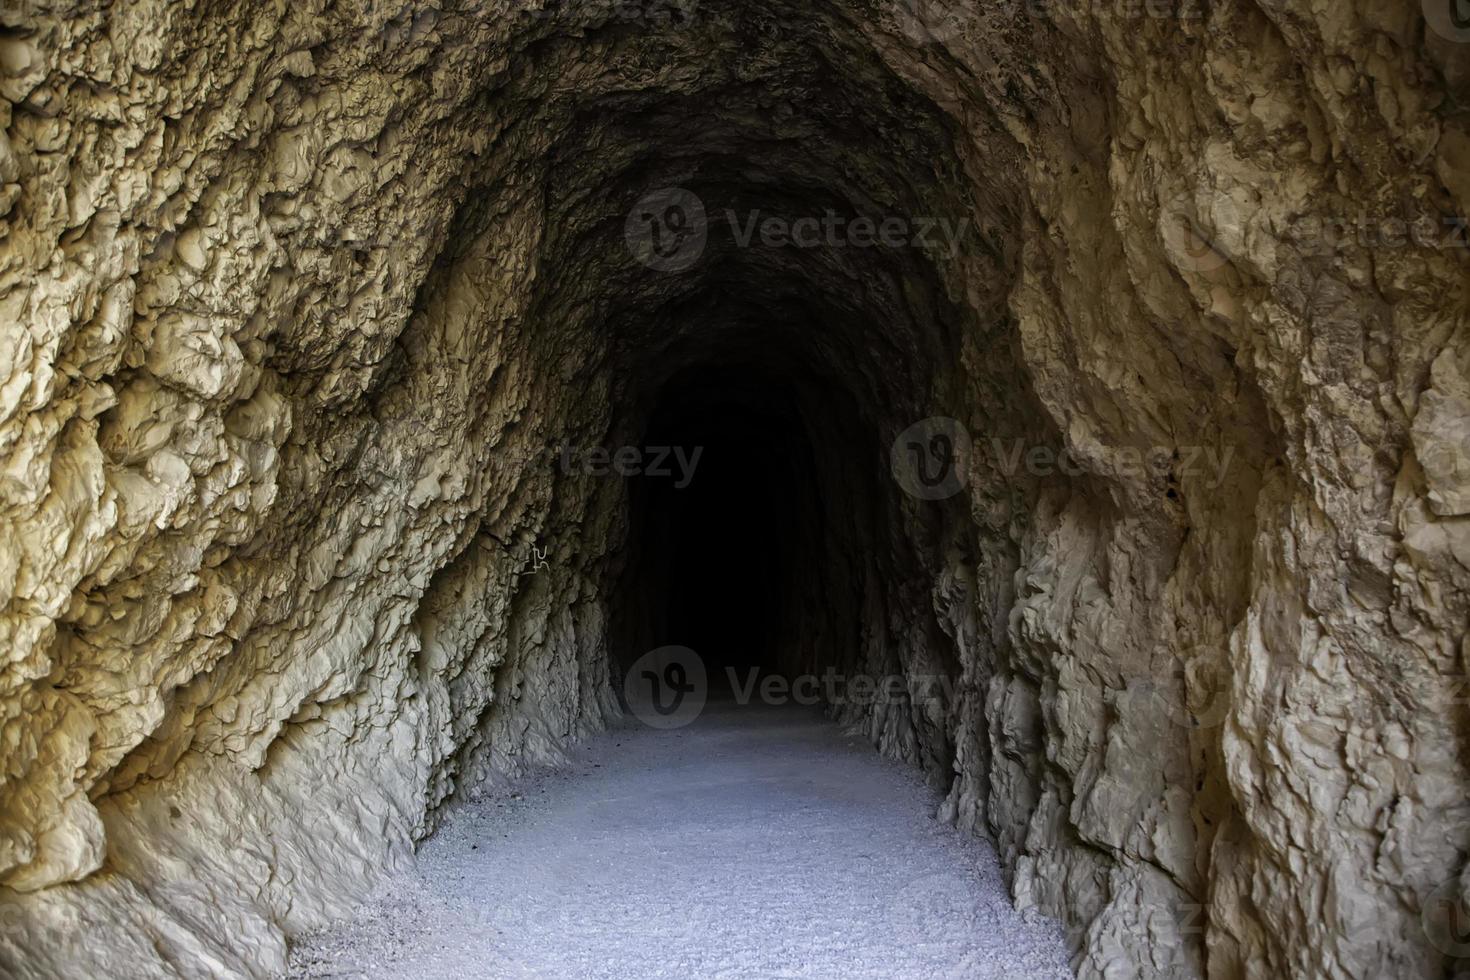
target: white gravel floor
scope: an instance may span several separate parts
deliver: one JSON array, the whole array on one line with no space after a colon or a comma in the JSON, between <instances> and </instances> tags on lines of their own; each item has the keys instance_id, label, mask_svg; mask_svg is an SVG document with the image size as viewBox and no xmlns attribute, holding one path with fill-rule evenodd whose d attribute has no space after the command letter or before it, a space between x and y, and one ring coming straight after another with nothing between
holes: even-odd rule
<instances>
[{"instance_id":1,"label":"white gravel floor","mask_svg":"<svg viewBox=\"0 0 1470 980\"><path fill-rule=\"evenodd\" d=\"M1069 978L1060 928L1048 920L1026 921L1011 909L990 847L932 819L938 799L911 768L883 761L862 739L845 736L810 709L711 704L691 727L659 732L630 721L576 751L575 765L517 783L499 794L463 804L421 849L417 868L360 910L354 922L297 942L290 961L292 978L679 978Z\"/></svg>"}]
</instances>

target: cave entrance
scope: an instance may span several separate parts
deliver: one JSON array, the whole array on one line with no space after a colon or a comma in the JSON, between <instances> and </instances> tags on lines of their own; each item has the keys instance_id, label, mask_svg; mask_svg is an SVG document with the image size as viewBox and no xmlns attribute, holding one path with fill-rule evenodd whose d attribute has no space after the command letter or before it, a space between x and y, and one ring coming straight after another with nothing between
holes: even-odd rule
<instances>
[{"instance_id":1,"label":"cave entrance","mask_svg":"<svg viewBox=\"0 0 1470 980\"><path fill-rule=\"evenodd\" d=\"M811 442L793 383L751 364L687 368L667 380L654 401L639 450L643 460L664 459L664 465L638 474L629 485L629 545L622 613L631 620L621 661L625 667L645 650L677 644L695 651L704 662L712 695L730 694L732 679L745 684L752 674L788 673L800 659L803 584L813 576L812 533L823 521Z\"/></svg>"}]
</instances>

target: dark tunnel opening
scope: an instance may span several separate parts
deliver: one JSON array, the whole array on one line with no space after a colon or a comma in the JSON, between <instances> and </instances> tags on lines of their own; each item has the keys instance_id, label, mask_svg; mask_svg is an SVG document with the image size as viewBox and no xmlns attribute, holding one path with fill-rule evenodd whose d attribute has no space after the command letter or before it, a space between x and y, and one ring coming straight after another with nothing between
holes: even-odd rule
<instances>
[{"instance_id":1,"label":"dark tunnel opening","mask_svg":"<svg viewBox=\"0 0 1470 980\"><path fill-rule=\"evenodd\" d=\"M691 649L703 660L713 694L726 694L755 677L788 670L804 612L798 584L813 571L810 530L823 524L810 441L793 384L752 365L727 365L689 368L671 377L658 393L640 448L649 466L629 484L630 588L624 594L643 630L633 652L674 644Z\"/></svg>"}]
</instances>

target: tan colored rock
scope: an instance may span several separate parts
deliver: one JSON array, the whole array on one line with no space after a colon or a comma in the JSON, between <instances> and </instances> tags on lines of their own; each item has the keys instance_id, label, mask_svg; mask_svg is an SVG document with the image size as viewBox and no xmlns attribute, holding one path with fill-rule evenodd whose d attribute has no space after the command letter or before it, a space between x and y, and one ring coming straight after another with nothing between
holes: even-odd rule
<instances>
[{"instance_id":1,"label":"tan colored rock","mask_svg":"<svg viewBox=\"0 0 1470 980\"><path fill-rule=\"evenodd\" d=\"M1422 393L1413 428L1414 447L1429 485L1428 501L1435 514L1441 516L1458 516L1470 513L1470 380L1459 361L1467 352L1463 349L1457 350L1448 349L1435 360L1431 370L1431 386Z\"/></svg>"},{"instance_id":2,"label":"tan colored rock","mask_svg":"<svg viewBox=\"0 0 1470 980\"><path fill-rule=\"evenodd\" d=\"M1463 751L1470 581L1470 368L1466 260L1442 220L1468 207L1463 105L1470 48L1413 2L1183 4L1199 16L1154 16L1131 4L962 5L936 21L911 5L721 4L628 22L606 5L180 6L150 0L96 7L27 4L0 14L0 898L0 972L24 975L264 975L284 964L284 938L340 915L427 832L453 794L549 759L614 713L628 510L621 484L557 469L544 448L636 441L658 387L684 367L735 351L808 382L800 410L822 499L851 519L807 531L824 560L799 588L809 615L783 655L792 666L949 679L943 696L832 711L950 790L942 815L995 840L1019 903L1065 920L1084 976L1440 976L1454 959L1432 917L1456 891L1470 839ZM725 210L807 208L965 220L958 248L802 252L733 245ZM958 419L974 443L963 493L937 502L903 495L882 458L900 432L931 415ZM633 203L664 186L696 191L710 217L709 245L683 272L636 264L622 236Z\"/></svg>"}]
</instances>

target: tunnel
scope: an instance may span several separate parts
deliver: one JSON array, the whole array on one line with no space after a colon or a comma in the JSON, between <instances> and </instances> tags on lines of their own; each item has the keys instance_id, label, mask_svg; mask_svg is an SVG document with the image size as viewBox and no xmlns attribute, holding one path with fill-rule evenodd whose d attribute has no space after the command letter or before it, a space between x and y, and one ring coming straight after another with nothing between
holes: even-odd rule
<instances>
[{"instance_id":1,"label":"tunnel","mask_svg":"<svg viewBox=\"0 0 1470 980\"><path fill-rule=\"evenodd\" d=\"M22 1L0 10L0 976L252 977L345 975L396 943L444 947L390 975L551 976L818 975L1451 978L1470 968L1470 640L1470 27L1457 0L820 0L750 4L727 0L402 0L287 4Z\"/></svg>"},{"instance_id":2,"label":"tunnel","mask_svg":"<svg viewBox=\"0 0 1470 980\"><path fill-rule=\"evenodd\" d=\"M736 365L723 369L689 369L670 379L659 395L640 447L648 460L641 483L630 487L629 540L637 557L629 571L629 594L618 608L644 621L647 630L627 636L623 656L667 645L681 645L700 653L712 680L728 683L730 675L783 669L790 658L805 607L796 596L796 583L822 570L821 541L801 541L805 528L821 529L826 524L811 459L811 444L796 406L793 382L761 375L759 365Z\"/></svg>"}]
</instances>

